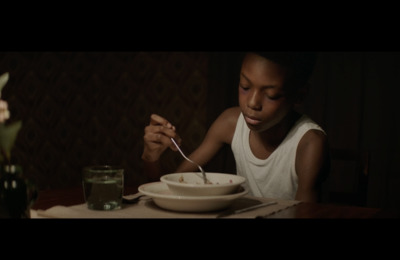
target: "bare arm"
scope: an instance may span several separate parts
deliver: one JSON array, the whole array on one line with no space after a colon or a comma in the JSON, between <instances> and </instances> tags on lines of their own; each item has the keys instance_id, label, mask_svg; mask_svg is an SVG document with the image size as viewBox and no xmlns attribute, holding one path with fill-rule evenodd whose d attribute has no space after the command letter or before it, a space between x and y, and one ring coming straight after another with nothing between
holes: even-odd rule
<instances>
[{"instance_id":1,"label":"bare arm","mask_svg":"<svg viewBox=\"0 0 400 260\"><path fill-rule=\"evenodd\" d=\"M304 135L299 144L296 157L296 170L298 177L298 190L296 196L296 200L311 202L317 202L319 197L320 179L328 173L329 167L329 161L328 144L326 135L320 131L316 130L310 130Z\"/></svg>"},{"instance_id":2,"label":"bare arm","mask_svg":"<svg viewBox=\"0 0 400 260\"><path fill-rule=\"evenodd\" d=\"M232 140L236 125L237 119L239 115L240 111L238 107L229 108L222 113L213 123L209 129L203 141L197 149L191 153L188 157L199 164L203 166L209 162L215 155L224 144L230 144ZM190 163L185 160L179 165L177 172L198 171L197 167Z\"/></svg>"},{"instance_id":3,"label":"bare arm","mask_svg":"<svg viewBox=\"0 0 400 260\"><path fill-rule=\"evenodd\" d=\"M144 144L144 149L142 155L142 159L144 163L144 170L149 180L154 181L158 181L162 174L162 170L160 167L159 159L163 152L168 148L178 151L170 139L172 136L180 146L181 139L177 134L173 125L165 119L157 115L153 114L151 117L150 124L145 127ZM197 149L191 153L188 157L199 164L203 166L208 163L210 159L214 156L223 145L225 143L230 144L232 140L237 121L240 111L238 107L226 109L213 123L207 133L203 141ZM181 172L198 171L198 167L183 159L182 162L179 166L176 171Z\"/></svg>"}]
</instances>

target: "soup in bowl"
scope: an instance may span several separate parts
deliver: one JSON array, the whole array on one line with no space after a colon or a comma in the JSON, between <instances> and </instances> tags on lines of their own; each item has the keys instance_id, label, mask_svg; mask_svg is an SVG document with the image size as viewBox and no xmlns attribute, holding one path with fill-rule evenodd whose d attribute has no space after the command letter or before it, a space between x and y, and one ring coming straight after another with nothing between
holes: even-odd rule
<instances>
[{"instance_id":1,"label":"soup in bowl","mask_svg":"<svg viewBox=\"0 0 400 260\"><path fill-rule=\"evenodd\" d=\"M233 194L244 189L240 186L245 183L246 179L244 177L233 174L228 173L206 172L207 183L204 183L202 172L184 172L180 173L174 173L163 175L160 179L160 181L167 184L169 188L174 194L184 196L211 196Z\"/></svg>"}]
</instances>

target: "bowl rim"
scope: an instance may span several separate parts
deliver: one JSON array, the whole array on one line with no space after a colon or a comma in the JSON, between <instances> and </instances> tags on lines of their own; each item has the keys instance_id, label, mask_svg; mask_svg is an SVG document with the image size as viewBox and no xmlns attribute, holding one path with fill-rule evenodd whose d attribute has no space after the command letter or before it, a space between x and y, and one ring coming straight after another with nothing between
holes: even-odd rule
<instances>
[{"instance_id":1,"label":"bowl rim","mask_svg":"<svg viewBox=\"0 0 400 260\"><path fill-rule=\"evenodd\" d=\"M197 174L201 175L201 172L179 172L175 173L172 173L166 174L160 177L160 181L163 182L167 184L171 184L176 186L185 187L189 187L208 188L223 187L239 185L245 183L246 179L245 177L235 174L230 173L210 172L206 172L206 174L216 174L231 175L236 177L234 178L238 178L242 180L239 181L234 183L211 184L197 183L199 184L191 183L182 183L174 181L168 180L167 177L170 176L174 175L191 174Z\"/></svg>"},{"instance_id":2,"label":"bowl rim","mask_svg":"<svg viewBox=\"0 0 400 260\"><path fill-rule=\"evenodd\" d=\"M139 192L154 199L173 200L180 200L205 201L224 200L228 200L240 197L245 195L249 192L247 188L243 187L243 189L238 191L234 193L221 195L198 196L185 195L167 194L160 193L160 191L150 191L146 189L149 187L155 187L164 190L168 189L168 185L166 183L158 182L147 183L143 184L138 187Z\"/></svg>"}]
</instances>

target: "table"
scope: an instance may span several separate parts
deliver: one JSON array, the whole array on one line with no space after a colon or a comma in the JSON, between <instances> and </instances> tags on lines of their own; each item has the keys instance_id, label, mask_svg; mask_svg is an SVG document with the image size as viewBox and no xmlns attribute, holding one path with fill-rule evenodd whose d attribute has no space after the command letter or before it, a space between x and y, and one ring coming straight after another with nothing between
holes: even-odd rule
<instances>
[{"instance_id":1,"label":"table","mask_svg":"<svg viewBox=\"0 0 400 260\"><path fill-rule=\"evenodd\" d=\"M383 209L362 207L339 205L320 203L315 203L301 202L301 203L270 215L268 218L273 219L355 219L367 219L390 218L400 218L400 212ZM39 192L38 197L31 209L37 210L40 209L45 210L57 205L70 206L84 203L83 188L79 186L71 188L55 190L44 190ZM125 187L124 194L125 195L133 194L137 192L137 187Z\"/></svg>"},{"instance_id":2,"label":"table","mask_svg":"<svg viewBox=\"0 0 400 260\"><path fill-rule=\"evenodd\" d=\"M73 205L84 203L84 198L83 189L80 185L75 187L68 188L53 190L45 190L39 191L38 197L36 201L32 207L35 210L42 209L44 210L56 205L72 206ZM137 189L139 187L124 187L124 195L132 194L138 192Z\"/></svg>"}]
</instances>

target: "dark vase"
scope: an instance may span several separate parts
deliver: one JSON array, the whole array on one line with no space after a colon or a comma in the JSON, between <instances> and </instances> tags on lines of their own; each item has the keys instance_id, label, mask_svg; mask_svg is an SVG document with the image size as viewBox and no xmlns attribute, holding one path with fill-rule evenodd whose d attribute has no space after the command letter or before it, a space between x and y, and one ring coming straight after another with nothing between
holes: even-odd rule
<instances>
[{"instance_id":1,"label":"dark vase","mask_svg":"<svg viewBox=\"0 0 400 260\"><path fill-rule=\"evenodd\" d=\"M37 195L37 191L35 185L30 181L23 176L22 167L19 165L2 165L0 171L0 218L30 218L30 211L31 207L36 199Z\"/></svg>"}]
</instances>

